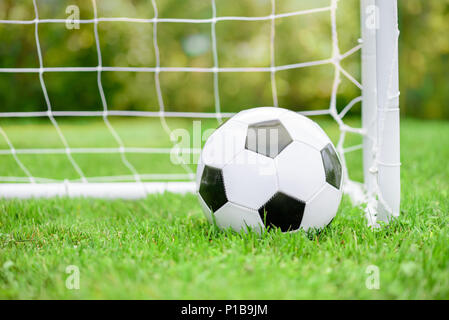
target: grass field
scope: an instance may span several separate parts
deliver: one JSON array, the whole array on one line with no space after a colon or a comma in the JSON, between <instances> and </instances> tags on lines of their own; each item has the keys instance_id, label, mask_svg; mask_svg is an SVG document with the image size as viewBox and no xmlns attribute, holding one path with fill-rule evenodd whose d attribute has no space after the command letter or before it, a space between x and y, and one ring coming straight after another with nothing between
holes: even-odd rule
<instances>
[{"instance_id":1,"label":"grass field","mask_svg":"<svg viewBox=\"0 0 449 320\"><path fill-rule=\"evenodd\" d=\"M114 201L83 199L0 200L0 298L74 299L125 298L150 299L190 298L209 299L295 299L299 298L350 299L396 298L409 299L449 299L449 122L426 122L404 119L401 126L402 186L402 214L398 220L375 232L367 227L360 208L353 208L348 198L344 198L334 222L320 234L308 236L302 232L291 234L270 232L260 237L219 231L207 223L194 195L153 195L138 201ZM24 157L23 161L31 167L55 178L69 174L67 166L51 157L37 160ZM3 123L17 149L36 145L37 138L14 123ZM141 143L148 138L135 126L117 124L126 144ZM66 289L66 267L76 265L80 271L80 290ZM379 267L380 287L377 291L366 288L367 268L372 265ZM13 163L4 154L0 160L0 176L19 174ZM68 123L64 129L72 146L86 142L77 137L76 125ZM54 133L43 131L38 143L57 148ZM97 139L86 141L106 145L103 136L97 133ZM136 165L157 165L149 160L135 160ZM95 133L97 128L93 125L85 127ZM158 139L149 139L148 144L157 144ZM82 168L90 168L87 159ZM0 147L5 148L5 142L0 140ZM154 134L149 130L144 134Z\"/></svg>"}]
</instances>

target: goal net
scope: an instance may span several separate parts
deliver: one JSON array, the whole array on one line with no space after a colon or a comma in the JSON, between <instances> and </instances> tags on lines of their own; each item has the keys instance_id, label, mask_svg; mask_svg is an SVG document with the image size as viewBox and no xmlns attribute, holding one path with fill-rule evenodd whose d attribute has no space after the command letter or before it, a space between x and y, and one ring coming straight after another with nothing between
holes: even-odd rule
<instances>
[{"instance_id":1,"label":"goal net","mask_svg":"<svg viewBox=\"0 0 449 320\"><path fill-rule=\"evenodd\" d=\"M333 140L343 162L345 190L355 202L364 204L370 224L398 215L400 186L399 171L399 120L397 3L391 0L203 0L88 1L6 0L0 3L0 167L0 197L17 197L84 196L118 198L139 198L155 192L190 192L195 190L195 167L201 147L211 130L240 110L254 107L269 106L288 108L310 117L321 125Z\"/></svg>"}]
</instances>

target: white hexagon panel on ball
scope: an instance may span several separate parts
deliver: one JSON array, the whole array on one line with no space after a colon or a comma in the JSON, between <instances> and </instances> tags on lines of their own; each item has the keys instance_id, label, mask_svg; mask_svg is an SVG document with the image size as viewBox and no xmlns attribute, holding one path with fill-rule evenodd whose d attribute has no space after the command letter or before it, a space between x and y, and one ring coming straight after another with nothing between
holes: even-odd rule
<instances>
[{"instance_id":1,"label":"white hexagon panel on ball","mask_svg":"<svg viewBox=\"0 0 449 320\"><path fill-rule=\"evenodd\" d=\"M257 211L247 208L228 202L222 207L214 214L216 224L222 229L226 229L230 228L237 232L243 231L247 232L249 228L250 229L258 233L260 233L264 230L264 226Z\"/></svg>"},{"instance_id":2,"label":"white hexagon panel on ball","mask_svg":"<svg viewBox=\"0 0 449 320\"><path fill-rule=\"evenodd\" d=\"M201 196L201 195L198 194L198 197L201 208L205 216L209 223L213 223L212 212L208 205L205 202Z\"/></svg>"},{"instance_id":3,"label":"white hexagon panel on ball","mask_svg":"<svg viewBox=\"0 0 449 320\"><path fill-rule=\"evenodd\" d=\"M223 174L224 184L228 200L236 204L252 209L257 210L277 192L277 177L275 164L273 159L248 150L244 150L235 157L232 161L223 168Z\"/></svg>"},{"instance_id":4,"label":"white hexagon panel on ball","mask_svg":"<svg viewBox=\"0 0 449 320\"><path fill-rule=\"evenodd\" d=\"M197 168L196 173L196 192L198 192L200 187L201 180L205 165L203 161L202 162L202 157L201 154L198 160Z\"/></svg>"},{"instance_id":5,"label":"white hexagon panel on ball","mask_svg":"<svg viewBox=\"0 0 449 320\"><path fill-rule=\"evenodd\" d=\"M275 159L278 175L279 190L287 194L305 202L321 189L326 180L321 154L318 150L302 142L294 141L283 150Z\"/></svg>"},{"instance_id":6,"label":"white hexagon panel on ball","mask_svg":"<svg viewBox=\"0 0 449 320\"><path fill-rule=\"evenodd\" d=\"M301 227L306 231L311 228L317 229L321 229L329 224L333 219L335 217L341 200L342 194L341 190L337 189L329 184L326 183L320 191L311 199L306 203L303 217Z\"/></svg>"},{"instance_id":7,"label":"white hexagon panel on ball","mask_svg":"<svg viewBox=\"0 0 449 320\"><path fill-rule=\"evenodd\" d=\"M329 143L331 143L331 141L325 132L321 128L317 123L306 117L291 111L281 114L280 120L290 134L293 140L299 141L310 145L318 150L318 151L322 149Z\"/></svg>"},{"instance_id":8,"label":"white hexagon panel on ball","mask_svg":"<svg viewBox=\"0 0 449 320\"><path fill-rule=\"evenodd\" d=\"M282 114L284 114L289 111L287 109L272 107L260 107L260 108L244 110L235 115L232 119L249 125L254 123L272 120L278 120ZM257 113L253 111L257 109Z\"/></svg>"},{"instance_id":9,"label":"white hexagon panel on ball","mask_svg":"<svg viewBox=\"0 0 449 320\"><path fill-rule=\"evenodd\" d=\"M235 157L239 153L244 150L246 138L247 125L237 121L230 119L220 127L209 137L202 151L201 157L201 161L206 165L221 169Z\"/></svg>"}]
</instances>

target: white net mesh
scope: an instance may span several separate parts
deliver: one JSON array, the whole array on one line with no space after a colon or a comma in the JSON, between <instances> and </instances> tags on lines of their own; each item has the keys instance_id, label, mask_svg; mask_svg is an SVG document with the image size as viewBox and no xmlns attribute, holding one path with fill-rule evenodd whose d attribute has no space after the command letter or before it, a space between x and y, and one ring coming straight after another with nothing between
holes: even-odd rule
<instances>
[{"instance_id":1,"label":"white net mesh","mask_svg":"<svg viewBox=\"0 0 449 320\"><path fill-rule=\"evenodd\" d=\"M94 25L94 44L96 51L96 66L80 67L65 67L45 66L43 57L40 31L43 25L67 24L67 19L41 19L39 3L33 0L34 18L21 20L8 19L0 20L0 25L34 25L34 35L39 63L38 67L9 67L4 65L0 70L0 74L37 74L47 109L38 111L22 111L19 104L14 111L0 111L0 119L35 118L48 119L54 128L62 147L44 148L35 144L30 148L17 147L0 124L0 134L3 138L5 147L0 150L0 156L12 156L22 175L0 175L0 182L19 183L27 182L31 184L64 182L66 186L72 183L123 182L134 182L140 185L143 193L152 192L146 181L194 181L193 167L188 163L180 163L185 172L151 172L152 165L147 167L144 172L129 159L134 154L165 155L173 155L173 146L152 147L127 145L111 119L115 117L152 118L159 119L162 130L170 137L174 128L170 126L169 119L173 118L196 119L217 119L216 125L236 112L223 112L220 79L220 75L229 74L268 74L271 94L271 105L298 110L300 106L286 106L280 103L279 94L279 81L277 74L284 71L306 69L321 66L333 66L333 75L329 103L326 108L298 111L307 116L329 116L338 124L339 138L336 147L341 156L344 168L344 179L347 185L351 183L346 162L346 154L362 149L362 143L346 147L345 140L347 134L366 135L366 131L362 128L349 125L343 120L350 110L362 100L362 96L357 96L343 106L338 106L338 93L342 80L349 81L357 90L362 88L361 83L342 66L342 62L358 53L363 45L356 42L351 49L344 52L340 51L337 21L338 0L327 1L328 5L316 8L310 8L286 12L278 12L275 0L270 0L271 14L261 16L217 16L217 1L210 0L210 18L172 18L160 17L158 13L158 3L154 0L150 1L153 11L153 18L103 17L98 15L97 2L92 0L93 18L74 20L75 23ZM328 14L331 38L331 55L327 58L280 65L276 63L277 45L276 23L287 18ZM219 59L221 49L218 44L217 25L226 22L265 22L270 24L269 47L262 49L269 53L269 65L261 67L253 66L221 66ZM137 66L117 66L105 65L103 57L99 25L105 23L112 24L143 24L152 26L152 48L154 52L154 66L149 67ZM212 66L164 66L161 61L165 52L160 48L159 41L161 36L158 31L160 24L167 25L195 25L208 26L210 30ZM158 110L118 110L109 106L104 87L104 77L105 73L126 73L147 74L153 76ZM44 75L63 73L84 74L96 74L96 84L98 88L102 109L98 110L84 110L81 104L77 110L54 110L52 98L47 89L47 82ZM164 83L161 79L161 74L190 74L197 73L210 74L213 82L213 112L205 112L192 106L191 110L167 110L164 92ZM101 118L115 143L116 147L96 146L73 146L66 137L60 125L61 118ZM28 155L49 156L54 155L66 157L76 173L76 177L52 178L30 169L21 158ZM86 173L85 164L80 165L77 155L90 155L88 154L118 155L127 172L101 175L102 170ZM199 154L199 146L177 151L184 153ZM101 162L89 165L101 167Z\"/></svg>"}]
</instances>

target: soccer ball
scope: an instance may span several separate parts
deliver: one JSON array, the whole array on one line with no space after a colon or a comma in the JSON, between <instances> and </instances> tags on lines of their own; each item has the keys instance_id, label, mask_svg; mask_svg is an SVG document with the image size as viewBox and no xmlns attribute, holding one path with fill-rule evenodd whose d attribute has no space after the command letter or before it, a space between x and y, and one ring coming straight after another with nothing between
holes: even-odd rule
<instances>
[{"instance_id":1,"label":"soccer ball","mask_svg":"<svg viewBox=\"0 0 449 320\"><path fill-rule=\"evenodd\" d=\"M280 108L265 107L246 110L237 114L219 127L208 139L202 151L197 170L197 193L202 208L208 220L223 229L231 228L238 232L250 228L259 232L267 228L279 228L284 232L313 228L320 229L329 224L335 216L342 197L342 166L334 147L326 133L313 121L292 111Z\"/></svg>"}]
</instances>

